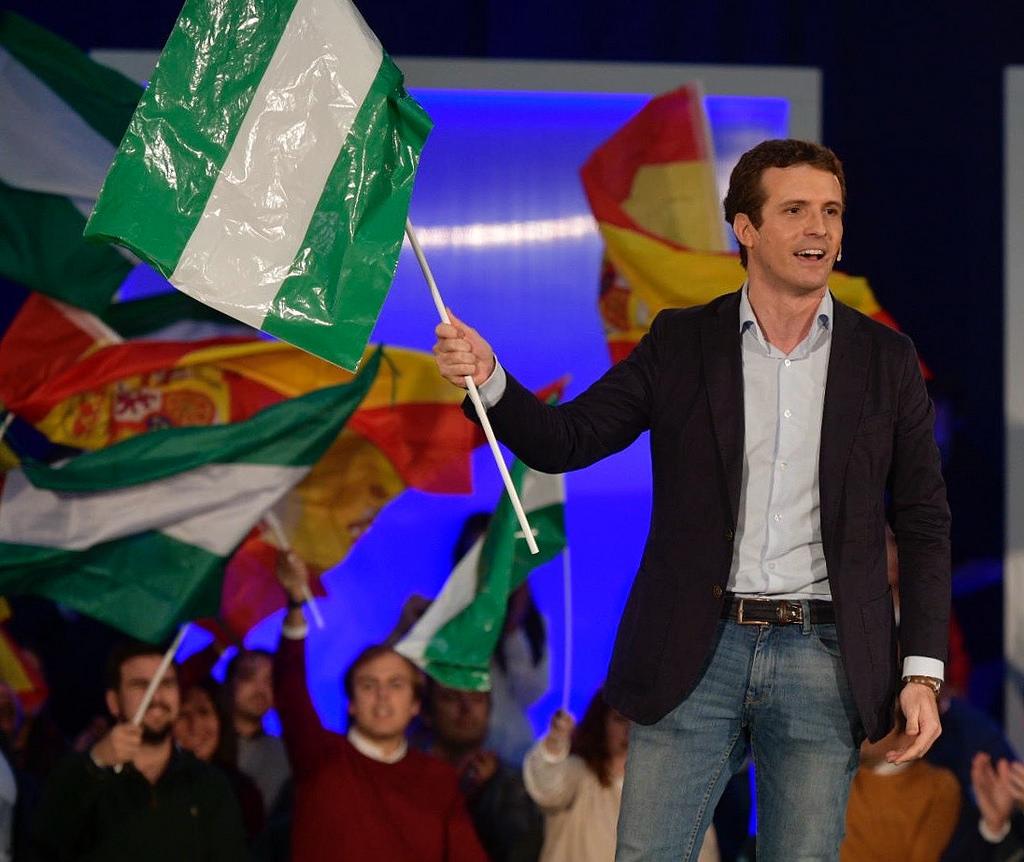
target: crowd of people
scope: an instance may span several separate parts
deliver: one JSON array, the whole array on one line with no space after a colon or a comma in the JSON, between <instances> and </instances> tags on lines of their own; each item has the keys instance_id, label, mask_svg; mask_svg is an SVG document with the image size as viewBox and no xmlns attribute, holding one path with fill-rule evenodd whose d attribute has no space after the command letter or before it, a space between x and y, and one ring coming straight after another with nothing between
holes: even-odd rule
<instances>
[{"instance_id":1,"label":"crowd of people","mask_svg":"<svg viewBox=\"0 0 1024 862\"><path fill-rule=\"evenodd\" d=\"M115 648L106 667L106 717L93 722L66 744L37 703L29 714L9 685L0 685L0 842L0 859L303 860L494 860L498 862L598 862L615 858L616 831L631 724L596 692L579 721L558 710L539 739L500 753L492 741L509 738L491 692L456 690L429 679L389 645L426 606L414 598L388 642L367 646L338 678L348 701L349 728L342 735L323 727L307 688L302 563L283 557L278 576L290 601L276 652L241 649L231 658L219 683L211 673L219 654L211 647L168 669L139 726L131 721L161 661L160 648L129 642ZM866 860L1013 860L1024 851L1024 769L996 724L962 697L955 684L941 702L944 734L925 759L895 766L883 757L892 740L864 744L847 809L842 862ZM746 765L735 782L741 801L726 793L700 850L701 861L755 858L748 823L752 801ZM530 626L535 643L520 671L535 676L547 663L542 623ZM527 588L505 634L515 642L536 611ZM282 735L266 733L266 718L276 707Z\"/></svg>"},{"instance_id":2,"label":"crowd of people","mask_svg":"<svg viewBox=\"0 0 1024 862\"><path fill-rule=\"evenodd\" d=\"M560 710L537 741L523 711L547 686L543 621L524 586L513 596L491 665L492 691L459 691L429 680L393 646L429 603L412 596L389 640L367 646L341 675L349 723L343 734L323 726L308 691L304 605L309 574L296 555L281 555L277 573L288 602L275 652L240 651L221 686L209 679L210 657L201 653L163 675L158 649L131 643L113 652L104 687L109 723L93 722L55 766L53 735L4 727L8 770L0 772L0 796L16 850L29 859L235 859L596 862L751 858L747 812L757 811L755 853L763 860L1010 860L1024 858L1024 768L997 727L963 699L963 656L950 606L950 516L933 429L934 413L913 343L833 297L827 281L841 253L847 185L835 153L811 141L763 141L740 157L723 204L748 277L740 289L700 307L662 311L633 352L568 405L544 405L516 380L480 334L454 317L436 328L435 358L442 376L458 386L474 380L498 437L530 468L554 474L585 467L650 432L653 484L651 531L619 628L606 682L578 722ZM264 730L272 705L280 718L280 738Z\"/></svg>"}]
</instances>

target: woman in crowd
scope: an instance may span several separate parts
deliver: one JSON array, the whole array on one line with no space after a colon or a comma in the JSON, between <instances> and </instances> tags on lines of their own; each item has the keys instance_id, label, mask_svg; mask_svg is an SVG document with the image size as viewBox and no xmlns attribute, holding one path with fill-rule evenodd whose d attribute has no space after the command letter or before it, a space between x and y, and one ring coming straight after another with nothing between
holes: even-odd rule
<instances>
[{"instance_id":1,"label":"woman in crowd","mask_svg":"<svg viewBox=\"0 0 1024 862\"><path fill-rule=\"evenodd\" d=\"M263 828L265 820L262 798L256 784L237 768L237 738L232 724L223 706L218 683L211 677L206 677L182 691L180 712L174 728L175 739L181 748L191 751L198 759L215 764L226 774L237 796L242 812L247 838L250 842Z\"/></svg>"},{"instance_id":2,"label":"woman in crowd","mask_svg":"<svg viewBox=\"0 0 1024 862\"><path fill-rule=\"evenodd\" d=\"M528 792L545 814L545 838L539 862L600 862L614 859L617 826L629 736L629 721L606 704L599 688L577 728L570 714L560 711L553 716L547 733L529 751L524 762L524 781ZM708 832L699 858L700 862L717 862L719 857L713 826Z\"/></svg>"}]
</instances>

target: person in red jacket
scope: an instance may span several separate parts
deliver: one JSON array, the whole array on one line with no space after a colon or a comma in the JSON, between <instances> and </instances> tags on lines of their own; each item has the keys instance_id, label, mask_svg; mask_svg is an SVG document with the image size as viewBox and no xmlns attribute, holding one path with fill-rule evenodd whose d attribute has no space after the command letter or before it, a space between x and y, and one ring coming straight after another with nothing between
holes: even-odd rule
<instances>
[{"instance_id":1,"label":"person in red jacket","mask_svg":"<svg viewBox=\"0 0 1024 862\"><path fill-rule=\"evenodd\" d=\"M303 587L308 578L300 559L291 553L278 565L278 577L290 600L274 662L274 693L293 774L296 795L291 844L292 858L308 862L354 860L398 862L486 862L487 858L479 842L460 791L455 769L434 757L409 748L404 733L420 709L422 680L418 668L386 646L370 646L362 652L345 673L344 685L349 704L350 728L344 735L323 728L307 691L305 657L306 622L302 613Z\"/></svg>"}]
</instances>

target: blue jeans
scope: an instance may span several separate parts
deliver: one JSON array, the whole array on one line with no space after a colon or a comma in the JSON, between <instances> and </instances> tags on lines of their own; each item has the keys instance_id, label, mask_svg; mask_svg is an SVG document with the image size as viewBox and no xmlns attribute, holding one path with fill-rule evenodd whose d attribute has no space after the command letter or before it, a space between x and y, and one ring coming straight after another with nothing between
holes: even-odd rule
<instances>
[{"instance_id":1,"label":"blue jeans","mask_svg":"<svg viewBox=\"0 0 1024 862\"><path fill-rule=\"evenodd\" d=\"M757 862L796 862L800 860L836 860L844 830L846 803L863 733L841 663L835 625L751 626L720 620L715 646L696 687L679 706L654 725L632 727L618 828L617 862L696 860L717 803L730 777L742 767L749 742L755 763L758 819Z\"/></svg>"}]
</instances>

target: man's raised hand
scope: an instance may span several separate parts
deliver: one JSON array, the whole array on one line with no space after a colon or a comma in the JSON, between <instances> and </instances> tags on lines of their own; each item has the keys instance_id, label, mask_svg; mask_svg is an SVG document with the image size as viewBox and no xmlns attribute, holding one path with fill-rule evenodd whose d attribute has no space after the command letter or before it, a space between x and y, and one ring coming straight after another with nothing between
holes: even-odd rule
<instances>
[{"instance_id":1,"label":"man's raised hand","mask_svg":"<svg viewBox=\"0 0 1024 862\"><path fill-rule=\"evenodd\" d=\"M112 767L119 767L125 763L132 761L140 749L142 741L142 728L128 722L122 722L117 724L101 739L92 747L91 752L94 761L103 766Z\"/></svg>"},{"instance_id":2,"label":"man's raised hand","mask_svg":"<svg viewBox=\"0 0 1024 862\"><path fill-rule=\"evenodd\" d=\"M306 565L299 555L293 550L279 551L276 569L276 576L283 589L292 601L301 602L305 600L308 587L309 574Z\"/></svg>"},{"instance_id":3,"label":"man's raised hand","mask_svg":"<svg viewBox=\"0 0 1024 862\"><path fill-rule=\"evenodd\" d=\"M570 747L572 733L575 726L575 721L570 713L560 709L552 716L544 741L544 745L550 754L554 756L558 756L566 754Z\"/></svg>"},{"instance_id":4,"label":"man's raised hand","mask_svg":"<svg viewBox=\"0 0 1024 862\"><path fill-rule=\"evenodd\" d=\"M483 385L495 368L495 355L489 344L472 328L460 320L448 310L451 324L440 323L435 329L437 340L433 349L434 357L441 375L450 382L462 388L467 388L464 377L472 377L477 386Z\"/></svg>"}]
</instances>

